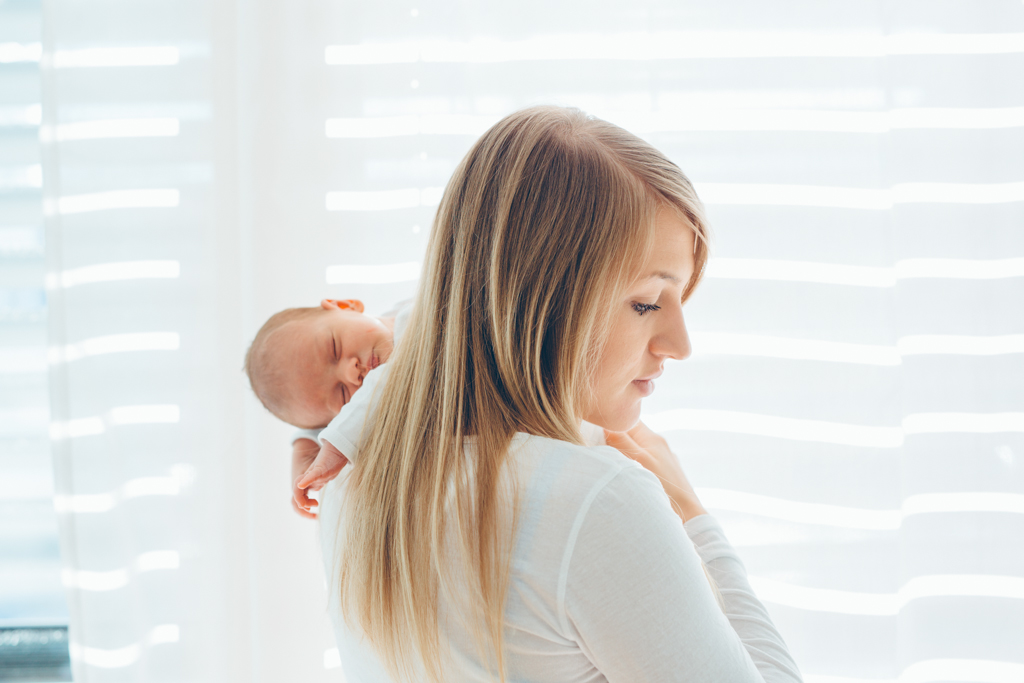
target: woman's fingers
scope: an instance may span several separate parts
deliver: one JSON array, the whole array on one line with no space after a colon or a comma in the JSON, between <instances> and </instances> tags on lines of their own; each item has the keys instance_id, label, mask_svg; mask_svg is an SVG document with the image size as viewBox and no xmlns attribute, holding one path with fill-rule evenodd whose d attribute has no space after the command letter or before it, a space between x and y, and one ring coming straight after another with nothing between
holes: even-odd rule
<instances>
[{"instance_id":1,"label":"woman's fingers","mask_svg":"<svg viewBox=\"0 0 1024 683\"><path fill-rule=\"evenodd\" d=\"M615 448L631 459L638 462L646 467L651 460L650 454L627 433L604 430L606 440L607 444Z\"/></svg>"},{"instance_id":2,"label":"woman's fingers","mask_svg":"<svg viewBox=\"0 0 1024 683\"><path fill-rule=\"evenodd\" d=\"M668 446L667 441L662 436L645 425L642 421L638 421L635 426L626 432L640 447L648 451L657 449L662 450L667 450Z\"/></svg>"}]
</instances>

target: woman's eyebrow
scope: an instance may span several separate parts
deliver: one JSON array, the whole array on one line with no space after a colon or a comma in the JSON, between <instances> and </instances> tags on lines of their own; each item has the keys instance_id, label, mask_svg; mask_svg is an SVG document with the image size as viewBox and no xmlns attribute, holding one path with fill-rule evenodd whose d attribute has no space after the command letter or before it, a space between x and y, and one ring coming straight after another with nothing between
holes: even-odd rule
<instances>
[{"instance_id":1,"label":"woman's eyebrow","mask_svg":"<svg viewBox=\"0 0 1024 683\"><path fill-rule=\"evenodd\" d=\"M648 279L656 278L660 278L669 280L672 282L677 284L681 282L679 278L667 272L663 271L655 271L648 276Z\"/></svg>"}]
</instances>

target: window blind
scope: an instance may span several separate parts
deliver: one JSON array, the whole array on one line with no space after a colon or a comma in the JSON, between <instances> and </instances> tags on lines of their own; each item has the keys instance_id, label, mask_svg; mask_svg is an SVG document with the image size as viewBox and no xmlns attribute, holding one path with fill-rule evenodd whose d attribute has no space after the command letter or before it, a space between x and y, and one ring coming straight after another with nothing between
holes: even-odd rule
<instances>
[{"instance_id":1,"label":"window blind","mask_svg":"<svg viewBox=\"0 0 1024 683\"><path fill-rule=\"evenodd\" d=\"M695 350L689 360L668 365L643 418L669 439L707 508L719 518L808 681L1010 681L1022 677L1024 481L1019 464L1024 442L1024 161L1024 4L1014 1L825 3L772 1L521 4L513 8L453 3L186 2L53 3L45 8L42 158L50 290L51 429L76 673L93 681L162 670L193 678L332 679L342 663L331 645L313 528L288 507L288 427L275 422L249 394L239 368L247 342L271 312L328 298L362 298L373 314L412 294L440 190L477 135L507 112L541 102L576 106L644 136L682 167L707 205L715 237L708 277L684 309Z\"/></svg>"}]
</instances>

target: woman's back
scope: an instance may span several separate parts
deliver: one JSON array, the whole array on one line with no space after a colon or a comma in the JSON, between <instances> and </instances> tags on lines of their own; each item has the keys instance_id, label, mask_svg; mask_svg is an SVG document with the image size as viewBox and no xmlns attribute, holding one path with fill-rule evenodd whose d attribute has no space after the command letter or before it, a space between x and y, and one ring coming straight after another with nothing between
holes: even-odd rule
<instances>
[{"instance_id":1,"label":"woman's back","mask_svg":"<svg viewBox=\"0 0 1024 683\"><path fill-rule=\"evenodd\" d=\"M699 515L682 524L656 476L608 446L582 446L517 432L507 462L520 483L521 505L512 559L512 573L505 611L505 639L509 681L598 681L718 683L748 681L801 681L799 672L766 611L750 589L743 566L713 516ZM390 681L372 648L345 624L334 601L330 609L346 679L351 683ZM439 607L442 636L450 638L454 669L447 672L445 681L490 681L469 635L456 619L444 619L455 606L447 603L441 593ZM334 576L330 551L346 523L339 515L347 474L325 488L320 516L322 540L328 576ZM703 559L720 588L729 618L720 610L700 564ZM467 455L472 456L472 443L466 443Z\"/></svg>"}]
</instances>

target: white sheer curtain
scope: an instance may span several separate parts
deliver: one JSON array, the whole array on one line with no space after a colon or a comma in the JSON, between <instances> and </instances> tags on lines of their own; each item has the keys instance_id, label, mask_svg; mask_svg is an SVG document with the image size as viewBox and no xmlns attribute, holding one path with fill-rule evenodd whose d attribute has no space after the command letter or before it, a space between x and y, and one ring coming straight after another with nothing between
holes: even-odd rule
<instances>
[{"instance_id":1,"label":"white sheer curtain","mask_svg":"<svg viewBox=\"0 0 1024 683\"><path fill-rule=\"evenodd\" d=\"M440 188L476 136L504 114L537 102L575 105L639 133L680 163L708 205L716 240L710 275L686 309L695 354L670 366L645 407L646 420L669 438L708 509L721 520L808 681L1024 681L1024 98L1024 5L1019 0L831 2L731 0L716 2L405 3L52 0L44 3L43 183L50 296L51 430L75 676L79 680L338 680L313 527L288 507L288 429L257 406L239 369L247 343L269 313L329 297L361 297L375 313L412 292Z\"/></svg>"}]
</instances>

